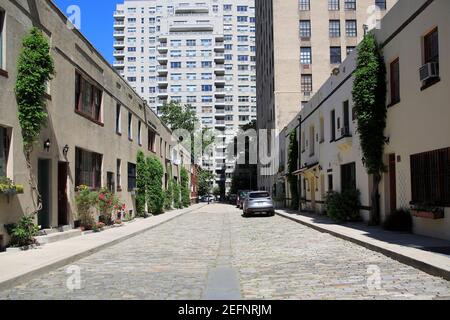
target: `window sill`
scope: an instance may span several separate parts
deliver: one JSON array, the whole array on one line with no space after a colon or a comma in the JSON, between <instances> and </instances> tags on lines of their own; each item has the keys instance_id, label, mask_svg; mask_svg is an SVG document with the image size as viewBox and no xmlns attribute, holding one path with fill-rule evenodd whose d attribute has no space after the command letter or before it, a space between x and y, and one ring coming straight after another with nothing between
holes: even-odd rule
<instances>
[{"instance_id":1,"label":"window sill","mask_svg":"<svg viewBox=\"0 0 450 320\"><path fill-rule=\"evenodd\" d=\"M104 124L103 123L98 121L94 119L88 115L87 115L84 113L77 110L75 110L75 113L81 116L102 127L104 127Z\"/></svg>"},{"instance_id":2,"label":"window sill","mask_svg":"<svg viewBox=\"0 0 450 320\"><path fill-rule=\"evenodd\" d=\"M0 68L0 76L7 78L9 78L9 75L7 71Z\"/></svg>"},{"instance_id":3,"label":"window sill","mask_svg":"<svg viewBox=\"0 0 450 320\"><path fill-rule=\"evenodd\" d=\"M440 82L441 81L440 77L437 78L423 85L420 90L423 91L436 84Z\"/></svg>"}]
</instances>

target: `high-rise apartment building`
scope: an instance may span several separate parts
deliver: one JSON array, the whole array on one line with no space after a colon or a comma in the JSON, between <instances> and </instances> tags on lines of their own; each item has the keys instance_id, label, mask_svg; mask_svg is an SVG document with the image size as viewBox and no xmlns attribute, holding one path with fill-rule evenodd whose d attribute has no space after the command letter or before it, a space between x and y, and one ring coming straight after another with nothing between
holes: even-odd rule
<instances>
[{"instance_id":1,"label":"high-rise apartment building","mask_svg":"<svg viewBox=\"0 0 450 320\"><path fill-rule=\"evenodd\" d=\"M203 0L197 1L155 0L125 0L123 4L119 4L114 15L114 45L115 67L147 102L156 113L165 102L174 101L189 105L195 110L203 126L217 131L213 156L202 159L204 167L216 173L217 183L229 187L234 169L234 160L226 158L226 146L232 142L240 125L246 124L256 119L256 71L255 16L254 0Z\"/></svg>"},{"instance_id":2,"label":"high-rise apartment building","mask_svg":"<svg viewBox=\"0 0 450 320\"><path fill-rule=\"evenodd\" d=\"M280 132L300 110L303 103L307 102L314 95L334 70L357 45L362 39L366 30L374 26L398 0L258 0L256 4L256 32L258 56L257 61L257 100L258 104L257 117L257 123L258 129L273 129ZM259 166L258 185L267 190L272 190L276 173L273 166Z\"/></svg>"}]
</instances>

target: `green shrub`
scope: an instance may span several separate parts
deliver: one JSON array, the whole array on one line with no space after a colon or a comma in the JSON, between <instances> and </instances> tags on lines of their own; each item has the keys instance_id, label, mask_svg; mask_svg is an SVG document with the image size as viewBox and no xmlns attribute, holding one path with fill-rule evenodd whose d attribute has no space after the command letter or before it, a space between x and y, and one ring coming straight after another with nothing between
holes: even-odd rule
<instances>
[{"instance_id":1,"label":"green shrub","mask_svg":"<svg viewBox=\"0 0 450 320\"><path fill-rule=\"evenodd\" d=\"M388 216L387 217L383 225L384 229L391 231L407 232L411 233L412 231L413 223L411 215L409 211L405 209L401 209L395 211Z\"/></svg>"},{"instance_id":2,"label":"green shrub","mask_svg":"<svg viewBox=\"0 0 450 320\"><path fill-rule=\"evenodd\" d=\"M21 218L18 224L17 224L12 228L10 236L11 236L11 241L10 243L12 247L20 247L27 246L31 245L35 243L34 237L38 235L39 228L34 222L33 218L30 216L25 216Z\"/></svg>"},{"instance_id":3,"label":"green shrub","mask_svg":"<svg viewBox=\"0 0 450 320\"><path fill-rule=\"evenodd\" d=\"M165 197L164 192L162 186L162 181L164 173L164 169L159 159L153 156L147 158L147 165L148 171L150 175L149 183L147 187L147 203L150 210L152 214L157 215L164 213Z\"/></svg>"},{"instance_id":4,"label":"green shrub","mask_svg":"<svg viewBox=\"0 0 450 320\"><path fill-rule=\"evenodd\" d=\"M77 208L78 218L82 227L86 230L91 230L95 224L95 220L92 214L92 208L96 205L98 197L98 193L96 192L90 191L89 187L85 186L79 186L77 192L75 196L75 200Z\"/></svg>"},{"instance_id":5,"label":"green shrub","mask_svg":"<svg viewBox=\"0 0 450 320\"><path fill-rule=\"evenodd\" d=\"M103 189L98 192L98 197L96 203L97 208L99 212L99 221L107 225L113 225L113 216L114 210L118 209L120 202L118 197L107 189Z\"/></svg>"},{"instance_id":6,"label":"green shrub","mask_svg":"<svg viewBox=\"0 0 450 320\"><path fill-rule=\"evenodd\" d=\"M182 168L180 173L181 179L181 192L182 206L187 207L191 206L190 205L190 198L189 179L189 175L188 171L184 168Z\"/></svg>"},{"instance_id":7,"label":"green shrub","mask_svg":"<svg viewBox=\"0 0 450 320\"><path fill-rule=\"evenodd\" d=\"M352 221L356 221L360 220L359 208L360 206L360 192L357 190L347 190L341 193L335 192L329 192L326 198L326 205L327 215L335 221L339 222Z\"/></svg>"},{"instance_id":8,"label":"green shrub","mask_svg":"<svg viewBox=\"0 0 450 320\"><path fill-rule=\"evenodd\" d=\"M173 180L171 177L168 182L168 186L166 191L165 192L165 209L168 210L172 209L173 203Z\"/></svg>"},{"instance_id":9,"label":"green shrub","mask_svg":"<svg viewBox=\"0 0 450 320\"><path fill-rule=\"evenodd\" d=\"M141 217L145 216L146 195L147 191L147 186L149 178L149 173L144 153L140 150L137 155L136 178L136 185L137 189L136 196L136 210L137 216Z\"/></svg>"},{"instance_id":10,"label":"green shrub","mask_svg":"<svg viewBox=\"0 0 450 320\"><path fill-rule=\"evenodd\" d=\"M173 190L174 204L174 208L178 209L182 209L182 205L180 192L180 188L179 184L175 181L173 185Z\"/></svg>"}]
</instances>

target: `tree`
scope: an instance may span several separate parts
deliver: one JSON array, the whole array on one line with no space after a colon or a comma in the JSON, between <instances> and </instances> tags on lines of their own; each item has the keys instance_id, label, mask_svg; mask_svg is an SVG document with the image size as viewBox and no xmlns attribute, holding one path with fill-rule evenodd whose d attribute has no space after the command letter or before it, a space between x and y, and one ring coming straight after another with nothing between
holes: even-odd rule
<instances>
[{"instance_id":1,"label":"tree","mask_svg":"<svg viewBox=\"0 0 450 320\"><path fill-rule=\"evenodd\" d=\"M39 136L42 126L46 124L48 115L45 108L46 104L44 99L46 92L48 82L52 79L55 72L54 66L54 62L50 54L50 46L42 31L37 28L33 27L28 34L23 40L23 47L18 60L18 64L17 77L15 89L16 98L18 106L18 115L23 137L23 148L29 174L29 181L30 189L36 193L36 199L32 194L36 215L42 208L42 200L38 190L37 183L33 173L33 168L31 162L31 154L33 150L33 146Z\"/></svg>"},{"instance_id":2,"label":"tree","mask_svg":"<svg viewBox=\"0 0 450 320\"><path fill-rule=\"evenodd\" d=\"M210 194L212 185L212 181L214 180L214 175L210 171L199 168L198 171L197 175L198 185L198 193L200 197L202 197Z\"/></svg>"},{"instance_id":3,"label":"tree","mask_svg":"<svg viewBox=\"0 0 450 320\"><path fill-rule=\"evenodd\" d=\"M185 208L190 206L190 197L189 178L189 174L187 170L183 167L181 170L180 174L181 180L181 194L182 204Z\"/></svg>"},{"instance_id":4,"label":"tree","mask_svg":"<svg viewBox=\"0 0 450 320\"><path fill-rule=\"evenodd\" d=\"M178 209L182 209L183 208L181 200L180 187L179 183L176 181L174 181L173 186L174 204L174 208Z\"/></svg>"},{"instance_id":5,"label":"tree","mask_svg":"<svg viewBox=\"0 0 450 320\"><path fill-rule=\"evenodd\" d=\"M147 166L147 162L144 153L140 150L137 155L137 163L136 172L137 176L136 185L137 189L136 198L136 206L137 216L141 217L145 216L145 208L147 196L147 192L149 177L150 174Z\"/></svg>"},{"instance_id":6,"label":"tree","mask_svg":"<svg viewBox=\"0 0 450 320\"><path fill-rule=\"evenodd\" d=\"M290 143L289 141L288 162L288 181L290 188L292 203L292 209L297 210L299 205L298 179L293 173L297 170L299 153L298 150L297 132L298 131L294 130L290 133L289 137Z\"/></svg>"},{"instance_id":7,"label":"tree","mask_svg":"<svg viewBox=\"0 0 450 320\"><path fill-rule=\"evenodd\" d=\"M159 159L155 156L151 156L147 158L147 167L149 171L150 175L149 184L147 188L147 200L148 206L152 214L157 215L163 213L164 209L165 197L164 192L162 186L162 180L164 173L164 169Z\"/></svg>"},{"instance_id":8,"label":"tree","mask_svg":"<svg viewBox=\"0 0 450 320\"><path fill-rule=\"evenodd\" d=\"M353 85L353 98L355 111L357 120L358 130L363 157L362 161L369 175L372 175L372 181L373 185L371 198L372 202L369 225L379 225L380 221L380 200L379 187L382 177L382 173L386 170L383 160L384 149L386 141L384 134L386 123L387 112L386 103L386 70L383 57L375 36L373 32L369 32L364 38L358 47L358 53L354 84Z\"/></svg>"}]
</instances>

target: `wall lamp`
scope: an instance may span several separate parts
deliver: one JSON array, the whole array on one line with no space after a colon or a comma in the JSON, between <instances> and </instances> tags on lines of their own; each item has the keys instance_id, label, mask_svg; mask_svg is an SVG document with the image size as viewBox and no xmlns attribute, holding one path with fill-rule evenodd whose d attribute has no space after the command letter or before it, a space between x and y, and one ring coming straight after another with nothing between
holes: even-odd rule
<instances>
[{"instance_id":1,"label":"wall lamp","mask_svg":"<svg viewBox=\"0 0 450 320\"><path fill-rule=\"evenodd\" d=\"M63 149L63 154L66 158L67 157L69 150L69 146L66 144Z\"/></svg>"},{"instance_id":2,"label":"wall lamp","mask_svg":"<svg viewBox=\"0 0 450 320\"><path fill-rule=\"evenodd\" d=\"M50 139L47 139L46 143L45 141L43 148L44 146L44 151L45 149L48 153L50 151L51 143Z\"/></svg>"}]
</instances>

